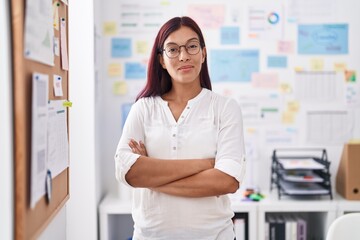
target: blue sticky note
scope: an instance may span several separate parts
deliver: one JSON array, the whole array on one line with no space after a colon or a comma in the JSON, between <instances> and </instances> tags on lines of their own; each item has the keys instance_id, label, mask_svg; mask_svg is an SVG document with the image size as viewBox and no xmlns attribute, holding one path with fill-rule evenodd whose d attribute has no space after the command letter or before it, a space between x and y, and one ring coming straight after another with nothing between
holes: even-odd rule
<instances>
[{"instance_id":1,"label":"blue sticky note","mask_svg":"<svg viewBox=\"0 0 360 240\"><path fill-rule=\"evenodd\" d=\"M221 30L221 44L225 45L228 44L239 44L240 42L240 31L239 27L222 27Z\"/></svg>"},{"instance_id":2,"label":"blue sticky note","mask_svg":"<svg viewBox=\"0 0 360 240\"><path fill-rule=\"evenodd\" d=\"M132 103L124 103L123 105L122 103L121 110L121 114L122 124L122 128L123 128L126 121L128 115L132 106Z\"/></svg>"},{"instance_id":3,"label":"blue sticky note","mask_svg":"<svg viewBox=\"0 0 360 240\"><path fill-rule=\"evenodd\" d=\"M131 39L129 38L112 38L111 43L111 56L114 58L120 58L131 57L132 53L131 48Z\"/></svg>"},{"instance_id":4,"label":"blue sticky note","mask_svg":"<svg viewBox=\"0 0 360 240\"><path fill-rule=\"evenodd\" d=\"M138 62L127 62L129 63L125 63L125 78L128 79L145 79L146 77L146 67L145 65Z\"/></svg>"},{"instance_id":5,"label":"blue sticky note","mask_svg":"<svg viewBox=\"0 0 360 240\"><path fill-rule=\"evenodd\" d=\"M287 57L285 56L268 56L268 58L267 63L269 68L286 68L287 66Z\"/></svg>"},{"instance_id":6,"label":"blue sticky note","mask_svg":"<svg viewBox=\"0 0 360 240\"><path fill-rule=\"evenodd\" d=\"M348 54L348 24L319 24L315 25L298 25L298 53L301 54Z\"/></svg>"},{"instance_id":7,"label":"blue sticky note","mask_svg":"<svg viewBox=\"0 0 360 240\"><path fill-rule=\"evenodd\" d=\"M228 49L224 50L212 50L210 56L210 74L212 81L217 82L225 81L238 82L250 82L252 73L259 71L259 50L250 50Z\"/></svg>"}]
</instances>

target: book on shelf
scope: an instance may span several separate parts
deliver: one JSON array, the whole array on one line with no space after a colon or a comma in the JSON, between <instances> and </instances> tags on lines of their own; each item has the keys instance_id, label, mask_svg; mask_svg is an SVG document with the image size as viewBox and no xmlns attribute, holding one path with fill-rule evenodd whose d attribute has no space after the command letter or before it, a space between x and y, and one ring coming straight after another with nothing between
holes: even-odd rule
<instances>
[{"instance_id":1,"label":"book on shelf","mask_svg":"<svg viewBox=\"0 0 360 240\"><path fill-rule=\"evenodd\" d=\"M306 240L307 238L307 223L303 218L299 217L298 216L296 220L297 222L297 240Z\"/></svg>"},{"instance_id":2,"label":"book on shelf","mask_svg":"<svg viewBox=\"0 0 360 240\"><path fill-rule=\"evenodd\" d=\"M322 178L314 172L310 170L288 170L282 172L281 175L284 180L294 182L322 182L325 180Z\"/></svg>"},{"instance_id":3,"label":"book on shelf","mask_svg":"<svg viewBox=\"0 0 360 240\"><path fill-rule=\"evenodd\" d=\"M269 215L267 219L269 227L269 240L285 240L285 222L283 218L279 216L271 215Z\"/></svg>"},{"instance_id":4,"label":"book on shelf","mask_svg":"<svg viewBox=\"0 0 360 240\"><path fill-rule=\"evenodd\" d=\"M291 158L287 159L279 159L278 161L283 168L283 169L287 170L304 169L321 170L325 169L325 166L324 165L319 163L312 158L300 158L302 159L296 158L293 159Z\"/></svg>"},{"instance_id":5,"label":"book on shelf","mask_svg":"<svg viewBox=\"0 0 360 240\"><path fill-rule=\"evenodd\" d=\"M300 216L284 214L272 214L266 216L265 231L265 240L306 240L307 236L307 222Z\"/></svg>"},{"instance_id":6,"label":"book on shelf","mask_svg":"<svg viewBox=\"0 0 360 240\"><path fill-rule=\"evenodd\" d=\"M328 194L329 190L316 183L296 182L289 182L281 180L280 179L279 184L285 193L290 194L306 195L323 194Z\"/></svg>"}]
</instances>

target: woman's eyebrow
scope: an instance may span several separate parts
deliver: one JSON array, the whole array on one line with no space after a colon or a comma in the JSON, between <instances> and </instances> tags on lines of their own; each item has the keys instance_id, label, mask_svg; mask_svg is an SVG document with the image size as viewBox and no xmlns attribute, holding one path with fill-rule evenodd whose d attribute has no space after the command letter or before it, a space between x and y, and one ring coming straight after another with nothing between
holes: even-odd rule
<instances>
[{"instance_id":1,"label":"woman's eyebrow","mask_svg":"<svg viewBox=\"0 0 360 240\"><path fill-rule=\"evenodd\" d=\"M199 39L195 37L188 39L185 44L191 41L195 40L199 41ZM173 44L180 45L174 42L169 42L164 45L166 45Z\"/></svg>"}]
</instances>

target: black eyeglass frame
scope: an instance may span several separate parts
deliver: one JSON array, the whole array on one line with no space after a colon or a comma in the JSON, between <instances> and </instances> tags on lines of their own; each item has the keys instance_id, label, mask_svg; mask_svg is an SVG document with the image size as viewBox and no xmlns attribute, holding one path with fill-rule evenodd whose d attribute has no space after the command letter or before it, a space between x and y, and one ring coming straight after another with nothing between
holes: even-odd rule
<instances>
[{"instance_id":1,"label":"black eyeglass frame","mask_svg":"<svg viewBox=\"0 0 360 240\"><path fill-rule=\"evenodd\" d=\"M159 48L159 53L165 52L165 54L168 58L172 59L176 58L180 55L181 49L181 47L184 47L186 52L190 55L194 55L198 54L203 47L204 47L198 39L192 39L188 40L184 45L178 45L175 43L171 43L178 46L179 50L177 55L172 57L168 56L168 54L166 52L166 48L160 49ZM189 53L187 47L185 46L192 42L195 42L199 44L199 48L197 52L195 53Z\"/></svg>"}]
</instances>

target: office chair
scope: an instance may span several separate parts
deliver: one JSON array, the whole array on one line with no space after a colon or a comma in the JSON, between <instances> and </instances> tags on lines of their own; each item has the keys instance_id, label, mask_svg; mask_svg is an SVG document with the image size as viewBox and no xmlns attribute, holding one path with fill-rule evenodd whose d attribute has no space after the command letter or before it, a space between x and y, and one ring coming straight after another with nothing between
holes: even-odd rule
<instances>
[{"instance_id":1,"label":"office chair","mask_svg":"<svg viewBox=\"0 0 360 240\"><path fill-rule=\"evenodd\" d=\"M333 222L331 224L329 228L327 233L326 240L337 240L356 239L360 239L360 213L349 213L339 217Z\"/></svg>"}]
</instances>

